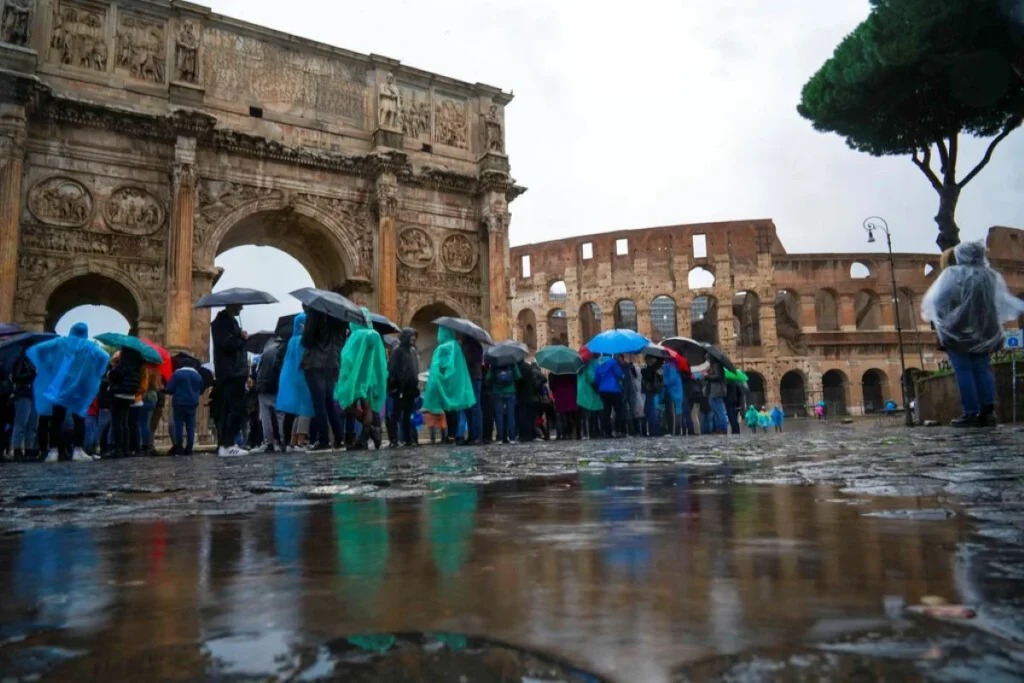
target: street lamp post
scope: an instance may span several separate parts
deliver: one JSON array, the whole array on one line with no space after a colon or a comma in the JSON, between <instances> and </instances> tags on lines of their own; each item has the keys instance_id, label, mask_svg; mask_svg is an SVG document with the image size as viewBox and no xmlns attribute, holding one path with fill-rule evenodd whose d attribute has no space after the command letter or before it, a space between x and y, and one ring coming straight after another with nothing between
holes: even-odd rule
<instances>
[{"instance_id":1,"label":"street lamp post","mask_svg":"<svg viewBox=\"0 0 1024 683\"><path fill-rule=\"evenodd\" d=\"M906 373L903 338L898 301L898 295L895 274L895 268L892 250L891 235L887 222L881 217L873 216L864 220L863 225L868 234L868 243L875 243L874 231L882 231L886 236L892 293L892 300L895 312L895 321L900 359L901 375L900 381L901 395L905 413L905 422L908 427L914 427L913 415L906 397Z\"/></svg>"}]
</instances>

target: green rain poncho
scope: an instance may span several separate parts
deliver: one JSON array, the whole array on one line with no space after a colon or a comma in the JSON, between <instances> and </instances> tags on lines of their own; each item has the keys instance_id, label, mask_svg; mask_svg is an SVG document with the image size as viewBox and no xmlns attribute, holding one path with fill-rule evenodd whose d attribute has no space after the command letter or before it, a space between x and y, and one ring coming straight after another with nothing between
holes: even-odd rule
<instances>
[{"instance_id":1,"label":"green rain poncho","mask_svg":"<svg viewBox=\"0 0 1024 683\"><path fill-rule=\"evenodd\" d=\"M595 369L599 362L600 358L593 358L580 370L577 376L577 403L579 407L586 410L595 411L603 410L603 403L595 388Z\"/></svg>"},{"instance_id":2,"label":"green rain poncho","mask_svg":"<svg viewBox=\"0 0 1024 683\"><path fill-rule=\"evenodd\" d=\"M333 395L343 410L354 404L357 400L364 399L368 401L373 412L378 414L382 409L386 400L387 370L386 356L383 342L379 333L373 330L369 312L364 308L364 321L359 323L354 322L350 323L350 334L341 351L339 379Z\"/></svg>"},{"instance_id":3,"label":"green rain poncho","mask_svg":"<svg viewBox=\"0 0 1024 683\"><path fill-rule=\"evenodd\" d=\"M434 351L425 390L423 396L423 410L430 413L437 414L467 409L475 404L476 400L465 357L453 331L441 326L438 331L438 345Z\"/></svg>"}]
</instances>

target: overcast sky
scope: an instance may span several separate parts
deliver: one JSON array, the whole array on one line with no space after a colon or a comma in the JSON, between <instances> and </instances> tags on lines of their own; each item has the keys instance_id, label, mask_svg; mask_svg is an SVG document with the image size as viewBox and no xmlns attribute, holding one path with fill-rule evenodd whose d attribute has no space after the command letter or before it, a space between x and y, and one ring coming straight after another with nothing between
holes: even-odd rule
<instances>
[{"instance_id":1,"label":"overcast sky","mask_svg":"<svg viewBox=\"0 0 1024 683\"><path fill-rule=\"evenodd\" d=\"M875 158L849 150L839 136L816 133L795 111L802 85L831 54L836 44L868 14L868 0L637 0L609 5L586 0L387 0L357 3L327 3L320 0L199 0L220 13L359 52L386 55L414 67L514 91L516 97L506 109L506 138L514 178L530 190L512 204L511 241L513 245L594 232L696 222L772 217L787 250L793 252L869 251L861 221L874 213L888 219L896 251L935 251L937 195L908 158ZM963 193L957 215L964 239L980 239L990 225L1024 226L1024 132L1017 131L1000 146L991 164ZM265 286L267 269L281 271L274 284L281 293L309 283L301 267L283 254L245 247L221 256L217 263L228 269L221 286ZM984 144L968 139L961 144L961 176L982 156ZM267 327L280 310L255 311L243 320L248 328Z\"/></svg>"}]
</instances>

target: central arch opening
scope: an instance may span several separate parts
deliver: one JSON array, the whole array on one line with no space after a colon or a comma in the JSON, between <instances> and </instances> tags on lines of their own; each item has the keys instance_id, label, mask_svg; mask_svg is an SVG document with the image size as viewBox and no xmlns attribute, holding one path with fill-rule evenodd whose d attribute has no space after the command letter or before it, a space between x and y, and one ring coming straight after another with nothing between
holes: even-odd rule
<instances>
[{"instance_id":1,"label":"central arch opening","mask_svg":"<svg viewBox=\"0 0 1024 683\"><path fill-rule=\"evenodd\" d=\"M278 319L301 311L301 304L288 293L300 288L314 286L313 277L300 261L278 248L247 245L233 248L220 254L215 261L216 266L223 269L223 274L213 288L214 292L236 287L244 287L266 291L278 299L279 303L247 307L243 310L241 323L244 329L250 333L274 330ZM215 316L219 309L213 309L210 316Z\"/></svg>"}]
</instances>

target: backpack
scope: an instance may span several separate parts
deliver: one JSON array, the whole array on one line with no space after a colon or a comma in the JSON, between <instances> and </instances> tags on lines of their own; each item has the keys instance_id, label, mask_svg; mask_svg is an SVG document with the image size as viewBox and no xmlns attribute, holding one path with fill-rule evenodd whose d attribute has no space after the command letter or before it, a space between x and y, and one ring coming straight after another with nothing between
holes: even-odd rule
<instances>
[{"instance_id":1,"label":"backpack","mask_svg":"<svg viewBox=\"0 0 1024 683\"><path fill-rule=\"evenodd\" d=\"M497 368L495 372L495 377L499 385L506 385L511 384L515 381L513 370L508 366Z\"/></svg>"}]
</instances>

